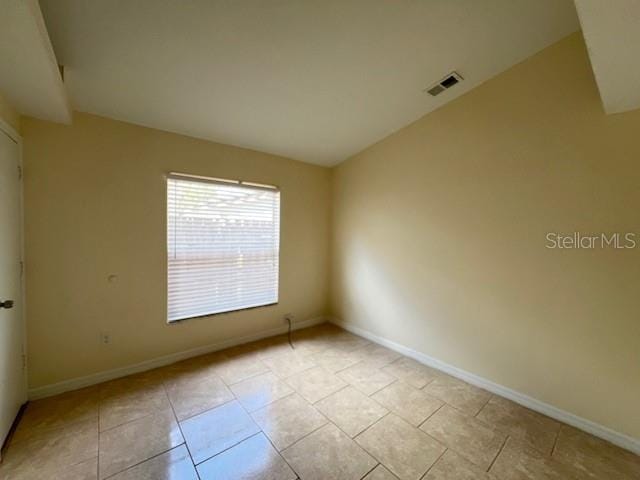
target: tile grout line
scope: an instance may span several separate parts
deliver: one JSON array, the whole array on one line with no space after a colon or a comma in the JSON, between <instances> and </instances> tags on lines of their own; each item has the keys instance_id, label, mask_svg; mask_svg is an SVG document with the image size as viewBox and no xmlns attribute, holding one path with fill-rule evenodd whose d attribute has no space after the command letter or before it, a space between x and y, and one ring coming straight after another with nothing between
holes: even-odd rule
<instances>
[{"instance_id":1,"label":"tile grout line","mask_svg":"<svg viewBox=\"0 0 640 480\"><path fill-rule=\"evenodd\" d=\"M440 460L450 449L449 448L445 446L445 449L429 467L426 471L420 478L420 480L424 480L429 473L433 468Z\"/></svg>"},{"instance_id":2,"label":"tile grout line","mask_svg":"<svg viewBox=\"0 0 640 480\"><path fill-rule=\"evenodd\" d=\"M286 459L276 447L266 433L261 430L261 432L270 444L278 456L288 465L291 470L296 476L296 479L300 477L298 473L293 467Z\"/></svg>"},{"instance_id":3,"label":"tile grout line","mask_svg":"<svg viewBox=\"0 0 640 480\"><path fill-rule=\"evenodd\" d=\"M277 450L282 456L282 453L295 445L299 443L306 438L324 427L330 423L327 419L327 423L325 423L321 426L318 427L313 430L286 447L281 450Z\"/></svg>"},{"instance_id":4,"label":"tile grout line","mask_svg":"<svg viewBox=\"0 0 640 480\"><path fill-rule=\"evenodd\" d=\"M238 402L243 410L246 412L249 417L256 425L259 429L259 432L255 435L261 434L265 437L276 453L289 467L294 474L295 474L298 479L299 475L293 467L289 463L275 446L270 438L267 434L262 428L255 420L250 412L246 409L238 399ZM297 393L295 391L281 398L286 398L291 395ZM276 402L275 401L268 404L264 407Z\"/></svg>"},{"instance_id":5,"label":"tile grout line","mask_svg":"<svg viewBox=\"0 0 640 480\"><path fill-rule=\"evenodd\" d=\"M200 477L197 466L202 464L233 448L243 442L261 433L264 433L260 427L255 421L251 415L244 407L235 393L231 388L231 386L269 372L274 373L267 367L268 372L262 372L239 381L232 384L227 384L217 372L212 372L213 374L218 376L218 377L229 391L233 398L221 404L182 420L182 421L186 421L197 416L211 411L235 401L245 412L251 420L258 428L258 432L254 433L230 446L196 464L192 456L182 429L181 422L176 418L184 440L185 445L189 454L197 476L199 480Z\"/></svg>"},{"instance_id":6,"label":"tile grout line","mask_svg":"<svg viewBox=\"0 0 640 480\"><path fill-rule=\"evenodd\" d=\"M154 415L160 412L160 411L156 410L151 412L132 419L116 425L110 427L101 431L99 427L99 432L100 434L104 433L109 432L115 429L129 424L146 418Z\"/></svg>"},{"instance_id":7,"label":"tile grout line","mask_svg":"<svg viewBox=\"0 0 640 480\"><path fill-rule=\"evenodd\" d=\"M324 427L329 423L333 423L328 419L321 412L317 412L319 413L324 417L327 422L320 426L314 429L310 432L301 437L297 440L292 443L281 450L277 450L281 453L297 444L312 434ZM268 436L266 433L264 435Z\"/></svg>"},{"instance_id":8,"label":"tile grout line","mask_svg":"<svg viewBox=\"0 0 640 480\"><path fill-rule=\"evenodd\" d=\"M197 469L184 435L181 425L170 397L167 391L165 380L163 378L160 383L161 388L169 403L170 408L182 436L183 442L170 448L149 457L107 477L98 480L106 480L116 475L140 465L152 459L156 458L184 445L188 453L198 479L200 479ZM230 392L234 398L215 407L193 415L183 420L184 421L229 403L232 401L237 400L234 394L231 390L215 371L210 372L221 380L221 381ZM149 417L157 413L156 411L143 416L123 423L105 430L106 432L123 425L131 423L141 419ZM99 436L102 432L99 429L99 416L98 418L98 430ZM102 401L99 397L98 405L99 409Z\"/></svg>"},{"instance_id":9,"label":"tile grout line","mask_svg":"<svg viewBox=\"0 0 640 480\"><path fill-rule=\"evenodd\" d=\"M258 431L227 447L215 454L197 463L197 464L191 460L197 472L197 467L209 461L230 450L236 447L242 443L256 436L264 433L260 428Z\"/></svg>"},{"instance_id":10,"label":"tile grout line","mask_svg":"<svg viewBox=\"0 0 640 480\"><path fill-rule=\"evenodd\" d=\"M425 391L426 388L432 384L437 380L437 377L434 377L422 387L418 389L426 392L425 393L429 394L430 396L434 396ZM434 398L436 398L435 396Z\"/></svg>"},{"instance_id":11,"label":"tile grout line","mask_svg":"<svg viewBox=\"0 0 640 480\"><path fill-rule=\"evenodd\" d=\"M330 424L337 429L367 454L371 456L366 450L355 441L356 437L365 431L387 415L389 414L389 411L382 417L352 438L330 419L315 407L317 403L349 387L354 387L336 374L361 362L359 361L355 363L335 372L332 372L320 365L313 366L289 376L285 378L280 378L272 369L268 367L271 372L282 381L295 391L284 397L285 398L291 395L296 394L311 407L324 417L327 422L303 436L290 445L284 448L280 452L273 444L266 432L260 430L273 446L279 455L298 477L300 476L286 460L282 454L286 450L292 447L311 435ZM302 395L285 380L290 377L309 370L313 368L320 368L329 374L335 376L345 383L341 388L319 399L312 403ZM276 399L274 402L270 402L270 404L275 403ZM372 470L377 467L378 463ZM268 404L261 408L270 405ZM366 476L370 471L365 474Z\"/></svg>"},{"instance_id":12,"label":"tile grout line","mask_svg":"<svg viewBox=\"0 0 640 480\"><path fill-rule=\"evenodd\" d=\"M163 390L171 408L172 413L180 431L181 435L183 439L183 443L186 449L190 459L197 478L200 479L199 471L198 472L185 435L182 429L182 425L178 419L175 409L163 382ZM173 447L178 449L179 446Z\"/></svg>"},{"instance_id":13,"label":"tile grout line","mask_svg":"<svg viewBox=\"0 0 640 480\"><path fill-rule=\"evenodd\" d=\"M360 432L352 437L328 417L319 410L317 411L327 419L327 423L306 435L295 442L286 448L289 448L313 433L330 424L336 428L359 448L366 454L372 458L378 463L361 478L363 478L373 471L379 465L384 465L379 459L356 441L357 436L358 437L368 430L385 417L391 413L388 409L384 415ZM352 385L347 385L347 386L337 391L341 391L351 386Z\"/></svg>"},{"instance_id":14,"label":"tile grout line","mask_svg":"<svg viewBox=\"0 0 640 480\"><path fill-rule=\"evenodd\" d=\"M245 409L251 417L253 420L253 414L270 406L279 401L289 397L293 395L299 395L298 391L292 390L292 392L286 394L256 409L251 411ZM239 403L241 403L240 399L239 401L238 399Z\"/></svg>"},{"instance_id":15,"label":"tile grout line","mask_svg":"<svg viewBox=\"0 0 640 480\"><path fill-rule=\"evenodd\" d=\"M493 398L496 395L490 394L488 399L487 400L483 405L476 413L476 414L472 416L475 418L477 418L479 414L480 414ZM479 419L478 419L478 420L482 421Z\"/></svg>"},{"instance_id":16,"label":"tile grout line","mask_svg":"<svg viewBox=\"0 0 640 480\"><path fill-rule=\"evenodd\" d=\"M259 362L265 367L266 371L259 372L240 379L234 382L228 382L224 380L223 376L219 373L214 371L213 373L217 375L226 387L230 389L232 385L233 386L243 381L251 379L269 372L276 374L259 358L254 359Z\"/></svg>"},{"instance_id":17,"label":"tile grout line","mask_svg":"<svg viewBox=\"0 0 640 480\"><path fill-rule=\"evenodd\" d=\"M419 429L420 431L426 435L431 439L446 449L453 450L440 440L437 439L427 432L421 429ZM456 451L454 451L454 453L459 453Z\"/></svg>"},{"instance_id":18,"label":"tile grout line","mask_svg":"<svg viewBox=\"0 0 640 480\"><path fill-rule=\"evenodd\" d=\"M341 392L347 388L351 387L351 385L345 382L347 384L343 386L342 386L337 390L319 399L312 403L310 401L309 404L315 408L318 408L314 406L324 400L332 396L337 393ZM306 399L305 399L305 400L309 401Z\"/></svg>"},{"instance_id":19,"label":"tile grout line","mask_svg":"<svg viewBox=\"0 0 640 480\"><path fill-rule=\"evenodd\" d=\"M140 465L150 460L154 459L182 446L185 442L180 444L153 455L141 461L127 467L119 471L109 475L108 477L104 477L104 479L98 479L101 480L107 480L113 477L131 469Z\"/></svg>"},{"instance_id":20,"label":"tile grout line","mask_svg":"<svg viewBox=\"0 0 640 480\"><path fill-rule=\"evenodd\" d=\"M383 465L378 461L378 463L372 468L363 475L360 479L360 480L364 480L371 472L373 472L378 466ZM371 457L374 458L377 462L377 458L376 460L375 457Z\"/></svg>"},{"instance_id":21,"label":"tile grout line","mask_svg":"<svg viewBox=\"0 0 640 480\"><path fill-rule=\"evenodd\" d=\"M238 401L237 400L234 396L234 398L223 402L213 407L211 407L189 416L181 420L178 420L177 414L175 419L179 422L184 422L193 418L211 411L219 407L221 407L230 403L234 401ZM141 417L141 418L145 418L151 415L146 415L145 417ZM173 404L172 407L173 409ZM129 423L131 422L126 422Z\"/></svg>"},{"instance_id":22,"label":"tile grout line","mask_svg":"<svg viewBox=\"0 0 640 480\"><path fill-rule=\"evenodd\" d=\"M355 436L353 439L357 444L356 438L362 435L386 417L393 413L387 409L387 413L384 415L379 419L377 421L370 425Z\"/></svg>"},{"instance_id":23,"label":"tile grout line","mask_svg":"<svg viewBox=\"0 0 640 480\"><path fill-rule=\"evenodd\" d=\"M494 465L500 455L504 449L508 440L509 440L510 436L508 435L507 435L500 448L492 461L486 471L488 473Z\"/></svg>"},{"instance_id":24,"label":"tile grout line","mask_svg":"<svg viewBox=\"0 0 640 480\"><path fill-rule=\"evenodd\" d=\"M431 418L437 413L446 405L449 405L445 402L442 403L442 404L423 421L418 425L415 428L422 430L421 427Z\"/></svg>"},{"instance_id":25,"label":"tile grout line","mask_svg":"<svg viewBox=\"0 0 640 480\"><path fill-rule=\"evenodd\" d=\"M563 427L561 423L560 427L557 432L555 437L551 452L549 455L550 458L553 458L560 435L561 432Z\"/></svg>"},{"instance_id":26,"label":"tile grout line","mask_svg":"<svg viewBox=\"0 0 640 480\"><path fill-rule=\"evenodd\" d=\"M388 387L402 380L395 377L394 376L394 380L390 383L380 388L369 395L367 395L368 397L374 399L371 397L376 394Z\"/></svg>"}]
</instances>

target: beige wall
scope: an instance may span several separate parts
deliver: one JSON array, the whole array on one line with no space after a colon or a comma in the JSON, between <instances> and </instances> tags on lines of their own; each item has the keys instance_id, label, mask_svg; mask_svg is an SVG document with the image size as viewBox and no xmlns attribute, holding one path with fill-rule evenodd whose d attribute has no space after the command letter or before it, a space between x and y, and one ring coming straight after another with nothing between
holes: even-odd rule
<instances>
[{"instance_id":1,"label":"beige wall","mask_svg":"<svg viewBox=\"0 0 640 480\"><path fill-rule=\"evenodd\" d=\"M0 93L0 118L12 127L16 131L20 132L20 115L4 97Z\"/></svg>"},{"instance_id":2,"label":"beige wall","mask_svg":"<svg viewBox=\"0 0 640 480\"><path fill-rule=\"evenodd\" d=\"M330 170L253 151L198 140L84 114L76 114L72 127L23 118L26 225L26 259L30 388L131 364L239 336L247 335L283 325L282 315L291 311L299 321L325 315L328 292L328 240ZM274 184L281 187L281 222L280 305L166 325L165 181L163 174L174 171ZM100 343L100 332L109 332L113 342L106 346ZM113 284L106 279L113 274L118 276Z\"/></svg>"},{"instance_id":3,"label":"beige wall","mask_svg":"<svg viewBox=\"0 0 640 480\"><path fill-rule=\"evenodd\" d=\"M640 242L640 111L605 117L580 34L575 34L341 164L333 173L332 311L341 319L453 365L629 435L640 437L640 250L553 250L545 248L546 232L636 232Z\"/></svg>"}]
</instances>

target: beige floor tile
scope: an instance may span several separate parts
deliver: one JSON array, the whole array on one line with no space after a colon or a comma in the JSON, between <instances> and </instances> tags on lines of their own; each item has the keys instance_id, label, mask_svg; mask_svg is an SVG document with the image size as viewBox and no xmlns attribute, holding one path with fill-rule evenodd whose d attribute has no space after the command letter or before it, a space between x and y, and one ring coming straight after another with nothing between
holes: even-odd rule
<instances>
[{"instance_id":1,"label":"beige floor tile","mask_svg":"<svg viewBox=\"0 0 640 480\"><path fill-rule=\"evenodd\" d=\"M384 466L380 464L366 476L363 480L398 480L397 477L387 470Z\"/></svg>"},{"instance_id":2,"label":"beige floor tile","mask_svg":"<svg viewBox=\"0 0 640 480\"><path fill-rule=\"evenodd\" d=\"M98 476L98 458L96 457L75 465L60 470L60 478L64 478L66 480L97 480ZM49 478L56 478L55 476Z\"/></svg>"},{"instance_id":3,"label":"beige floor tile","mask_svg":"<svg viewBox=\"0 0 640 480\"><path fill-rule=\"evenodd\" d=\"M329 349L331 343L321 339L313 338L315 339L305 339L293 340L295 352L301 355L306 356L311 356L320 353Z\"/></svg>"},{"instance_id":4,"label":"beige floor tile","mask_svg":"<svg viewBox=\"0 0 640 480\"><path fill-rule=\"evenodd\" d=\"M184 437L194 462L196 465L251 436L258 433L260 429L237 401L233 401L180 422Z\"/></svg>"},{"instance_id":5,"label":"beige floor tile","mask_svg":"<svg viewBox=\"0 0 640 480\"><path fill-rule=\"evenodd\" d=\"M381 368L394 361L400 358L401 354L389 349L376 344L372 344L365 347L358 352L360 355L363 362L373 367Z\"/></svg>"},{"instance_id":6,"label":"beige floor tile","mask_svg":"<svg viewBox=\"0 0 640 480\"><path fill-rule=\"evenodd\" d=\"M490 393L446 374L442 374L424 387L424 391L430 395L443 401L470 415L476 415L491 397Z\"/></svg>"},{"instance_id":7,"label":"beige floor tile","mask_svg":"<svg viewBox=\"0 0 640 480\"><path fill-rule=\"evenodd\" d=\"M316 408L328 418L350 437L354 437L388 413L388 410L370 398L366 396L354 388L349 386L323 399L315 404Z\"/></svg>"},{"instance_id":8,"label":"beige floor tile","mask_svg":"<svg viewBox=\"0 0 640 480\"><path fill-rule=\"evenodd\" d=\"M364 341L363 344L370 344L371 342L342 328L338 327L338 328L332 330L328 330L328 336L334 344L339 342L360 341Z\"/></svg>"},{"instance_id":9,"label":"beige floor tile","mask_svg":"<svg viewBox=\"0 0 640 480\"><path fill-rule=\"evenodd\" d=\"M65 480L97 480L98 476L98 458L96 457L86 461L69 468L64 469Z\"/></svg>"},{"instance_id":10,"label":"beige floor tile","mask_svg":"<svg viewBox=\"0 0 640 480\"><path fill-rule=\"evenodd\" d=\"M244 356L257 355L262 345L257 342L250 342L228 348L221 351L227 358L232 358L240 356Z\"/></svg>"},{"instance_id":11,"label":"beige floor tile","mask_svg":"<svg viewBox=\"0 0 640 480\"><path fill-rule=\"evenodd\" d=\"M166 382L166 390L177 417L181 421L195 415L216 407L229 401L234 399L233 394L220 378L215 374L210 371L201 371L194 373L184 374L172 378L171 381Z\"/></svg>"},{"instance_id":12,"label":"beige floor tile","mask_svg":"<svg viewBox=\"0 0 640 480\"><path fill-rule=\"evenodd\" d=\"M281 380L272 372L268 372L242 381L235 384L230 387L232 391L243 406L250 412L254 411L267 405L294 392L292 388Z\"/></svg>"},{"instance_id":13,"label":"beige floor tile","mask_svg":"<svg viewBox=\"0 0 640 480\"><path fill-rule=\"evenodd\" d=\"M281 378L285 378L303 371L307 370L316 366L316 364L309 355L302 355L298 353L290 351L270 356L267 358L263 359L263 363L274 373Z\"/></svg>"},{"instance_id":14,"label":"beige floor tile","mask_svg":"<svg viewBox=\"0 0 640 480\"><path fill-rule=\"evenodd\" d=\"M2 480L94 480L98 478L164 480L197 478L191 457L174 416L174 409L191 434L202 474L222 478L294 480L294 475L276 450L296 450L298 444L310 445L308 457L298 453L299 462L306 462L304 474L331 479L360 475L358 460L341 471L344 453L352 451L351 436L376 459L369 470L362 472L366 480L388 480L420 477L425 471L424 480L495 480L640 480L640 457L504 399L494 396L472 417L487 394L421 364L328 324L293 332L294 350L283 335L199 357L31 403L8 447L0 472ZM446 403L417 429L391 412L376 421L387 407L416 423L434 411L424 400ZM326 368L316 366L302 370L319 358ZM493 476L482 471L489 462ZM418 394L409 385L424 387ZM244 407L234 402L234 392ZM314 407L296 391L315 403ZM331 424L320 409L339 427Z\"/></svg>"},{"instance_id":15,"label":"beige floor tile","mask_svg":"<svg viewBox=\"0 0 640 480\"><path fill-rule=\"evenodd\" d=\"M343 370L359 362L361 359L357 352L352 352L337 350L333 347L320 353L312 355L310 358L318 365L322 367L326 370L333 373Z\"/></svg>"},{"instance_id":16,"label":"beige floor tile","mask_svg":"<svg viewBox=\"0 0 640 480\"><path fill-rule=\"evenodd\" d=\"M269 371L266 365L259 359L252 356L249 357L239 356L227 360L227 361L216 367L216 372L228 386L246 379Z\"/></svg>"},{"instance_id":17,"label":"beige floor tile","mask_svg":"<svg viewBox=\"0 0 640 480\"><path fill-rule=\"evenodd\" d=\"M320 367L314 367L314 368L301 372L286 379L286 382L308 401L314 403L347 386L347 383L342 380L337 376Z\"/></svg>"},{"instance_id":18,"label":"beige floor tile","mask_svg":"<svg viewBox=\"0 0 640 480\"><path fill-rule=\"evenodd\" d=\"M100 420L100 430L103 431L154 413L171 410L171 405L165 391L161 388L143 392L137 391L131 394L114 394L101 401L99 418Z\"/></svg>"},{"instance_id":19,"label":"beige floor tile","mask_svg":"<svg viewBox=\"0 0 640 480\"><path fill-rule=\"evenodd\" d=\"M29 480L97 480L98 471L98 457L93 458L77 464L60 468L56 470L43 472L43 471L35 472L34 476L28 476ZM0 476L3 480L11 480L16 478L12 476L7 478ZM0 475L2 470L0 467Z\"/></svg>"},{"instance_id":20,"label":"beige floor tile","mask_svg":"<svg viewBox=\"0 0 640 480\"><path fill-rule=\"evenodd\" d=\"M372 343L364 338L353 335L352 337L348 338L344 338L335 340L332 344L331 348L341 351L346 352L352 352L372 345Z\"/></svg>"},{"instance_id":21,"label":"beige floor tile","mask_svg":"<svg viewBox=\"0 0 640 480\"><path fill-rule=\"evenodd\" d=\"M109 480L198 480L197 474L186 447L182 445L175 448L128 469L114 476L109 478Z\"/></svg>"},{"instance_id":22,"label":"beige floor tile","mask_svg":"<svg viewBox=\"0 0 640 480\"><path fill-rule=\"evenodd\" d=\"M366 395L370 395L398 380L397 378L365 362L360 362L337 373L338 376Z\"/></svg>"},{"instance_id":23,"label":"beige floor tile","mask_svg":"<svg viewBox=\"0 0 640 480\"><path fill-rule=\"evenodd\" d=\"M198 470L201 480L295 480L297 476L282 458L263 434L258 434L247 439L235 446L199 465Z\"/></svg>"},{"instance_id":24,"label":"beige floor tile","mask_svg":"<svg viewBox=\"0 0 640 480\"><path fill-rule=\"evenodd\" d=\"M261 409L256 411L251 414L253 418L273 443L277 449L281 451L296 441L327 423L327 419L313 407L297 394L293 394L274 402Z\"/></svg>"},{"instance_id":25,"label":"beige floor tile","mask_svg":"<svg viewBox=\"0 0 640 480\"><path fill-rule=\"evenodd\" d=\"M171 382L174 377L186 374L195 375L205 375L208 373L215 373L217 369L227 361L228 357L222 352L219 351L186 359L157 369L153 371L156 375L160 375L166 383Z\"/></svg>"},{"instance_id":26,"label":"beige floor tile","mask_svg":"<svg viewBox=\"0 0 640 480\"><path fill-rule=\"evenodd\" d=\"M99 394L101 401L115 396L119 397L130 396L141 394L147 394L159 390L163 390L163 381L166 376L165 371L158 369L153 370L132 375L106 382L98 386Z\"/></svg>"},{"instance_id":27,"label":"beige floor tile","mask_svg":"<svg viewBox=\"0 0 640 480\"><path fill-rule=\"evenodd\" d=\"M420 428L428 434L481 468L487 470L498 453L504 442L506 435L485 425L474 418L464 414L449 406L445 405L425 422Z\"/></svg>"},{"instance_id":28,"label":"beige floor tile","mask_svg":"<svg viewBox=\"0 0 640 480\"><path fill-rule=\"evenodd\" d=\"M447 450L443 456L437 461L422 480L497 480L493 475L489 474L451 450Z\"/></svg>"},{"instance_id":29,"label":"beige floor tile","mask_svg":"<svg viewBox=\"0 0 640 480\"><path fill-rule=\"evenodd\" d=\"M576 480L588 478L581 475L575 470L558 462L521 442L510 437L489 471L501 480ZM594 477L600 480L619 480L619 477Z\"/></svg>"},{"instance_id":30,"label":"beige floor tile","mask_svg":"<svg viewBox=\"0 0 640 480\"><path fill-rule=\"evenodd\" d=\"M23 440L11 443L0 467L0 478L10 480L48 480L54 478L62 472L69 471L69 475L78 478L83 478L87 472L86 462L90 462L97 458L98 452L98 424L97 419L89 419L55 428L43 429Z\"/></svg>"},{"instance_id":31,"label":"beige floor tile","mask_svg":"<svg viewBox=\"0 0 640 480\"><path fill-rule=\"evenodd\" d=\"M375 467L377 462L351 439L332 424L327 424L283 451L282 454L285 459L298 474L301 480L359 480Z\"/></svg>"},{"instance_id":32,"label":"beige floor tile","mask_svg":"<svg viewBox=\"0 0 640 480\"><path fill-rule=\"evenodd\" d=\"M394 414L389 414L355 438L356 442L372 455L388 469L401 480L417 480L428 470L445 451L445 447L440 444L420 430L412 426Z\"/></svg>"},{"instance_id":33,"label":"beige floor tile","mask_svg":"<svg viewBox=\"0 0 640 480\"><path fill-rule=\"evenodd\" d=\"M444 405L442 401L430 396L421 390L417 389L406 383L399 381L389 385L370 397L410 423L414 426L418 426Z\"/></svg>"},{"instance_id":34,"label":"beige floor tile","mask_svg":"<svg viewBox=\"0 0 640 480\"><path fill-rule=\"evenodd\" d=\"M561 425L559 422L500 397L494 396L476 416L479 420L504 432L510 436L521 440L545 454L550 455Z\"/></svg>"},{"instance_id":35,"label":"beige floor tile","mask_svg":"<svg viewBox=\"0 0 640 480\"><path fill-rule=\"evenodd\" d=\"M300 353L293 349L289 343L286 335L278 335L280 336L264 339L256 343L260 345L257 351L258 357L262 360L272 357L295 352L296 353Z\"/></svg>"},{"instance_id":36,"label":"beige floor tile","mask_svg":"<svg viewBox=\"0 0 640 480\"><path fill-rule=\"evenodd\" d=\"M553 458L576 469L586 478L597 479L636 480L640 479L640 456L631 453L605 441L571 427L562 425L554 451Z\"/></svg>"},{"instance_id":37,"label":"beige floor tile","mask_svg":"<svg viewBox=\"0 0 640 480\"><path fill-rule=\"evenodd\" d=\"M331 342L323 338L315 332L309 333L305 333L306 329L293 332L292 341L295 351L305 355L310 355L319 353L330 348Z\"/></svg>"},{"instance_id":38,"label":"beige floor tile","mask_svg":"<svg viewBox=\"0 0 640 480\"><path fill-rule=\"evenodd\" d=\"M388 373L409 384L416 388L422 388L440 375L438 371L407 357L402 357L398 359L382 368L382 371Z\"/></svg>"},{"instance_id":39,"label":"beige floor tile","mask_svg":"<svg viewBox=\"0 0 640 480\"><path fill-rule=\"evenodd\" d=\"M184 442L177 422L172 413L158 413L125 424L106 431L100 434L99 456L99 474L102 479L117 473L177 446Z\"/></svg>"},{"instance_id":40,"label":"beige floor tile","mask_svg":"<svg viewBox=\"0 0 640 480\"><path fill-rule=\"evenodd\" d=\"M98 417L99 405L99 392L98 387L90 387L66 393L52 397L33 401L29 403L12 439L15 442L27 439L38 430L54 428Z\"/></svg>"}]
</instances>

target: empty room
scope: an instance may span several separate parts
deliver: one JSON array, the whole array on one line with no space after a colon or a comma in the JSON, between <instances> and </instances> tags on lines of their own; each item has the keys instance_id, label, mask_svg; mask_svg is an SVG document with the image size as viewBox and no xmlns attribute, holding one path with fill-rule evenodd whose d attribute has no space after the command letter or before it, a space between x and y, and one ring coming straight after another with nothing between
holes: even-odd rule
<instances>
[{"instance_id":1,"label":"empty room","mask_svg":"<svg viewBox=\"0 0 640 480\"><path fill-rule=\"evenodd\" d=\"M631 0L0 0L0 480L640 480L640 1Z\"/></svg>"}]
</instances>

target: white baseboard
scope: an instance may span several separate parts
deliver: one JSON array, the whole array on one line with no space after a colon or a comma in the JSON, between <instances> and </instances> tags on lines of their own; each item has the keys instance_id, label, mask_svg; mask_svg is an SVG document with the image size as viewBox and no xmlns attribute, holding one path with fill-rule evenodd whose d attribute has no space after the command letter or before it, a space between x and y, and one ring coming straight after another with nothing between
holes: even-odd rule
<instances>
[{"instance_id":1,"label":"white baseboard","mask_svg":"<svg viewBox=\"0 0 640 480\"><path fill-rule=\"evenodd\" d=\"M634 453L640 454L640 440L618 432L589 420L573 414L514 390L453 366L434 358L382 337L349 323L334 319L329 319L329 321L355 334L412 358L421 363L444 372L450 375L495 394L513 401L521 405L596 436Z\"/></svg>"},{"instance_id":2,"label":"white baseboard","mask_svg":"<svg viewBox=\"0 0 640 480\"><path fill-rule=\"evenodd\" d=\"M132 365L59 382L31 389L28 393L29 401L47 397L93 385L118 378L171 364L179 361L242 344L286 333L287 327L281 326L250 335L233 338L216 343L159 357ZM292 323L292 330L298 330L329 321L324 316Z\"/></svg>"}]
</instances>

